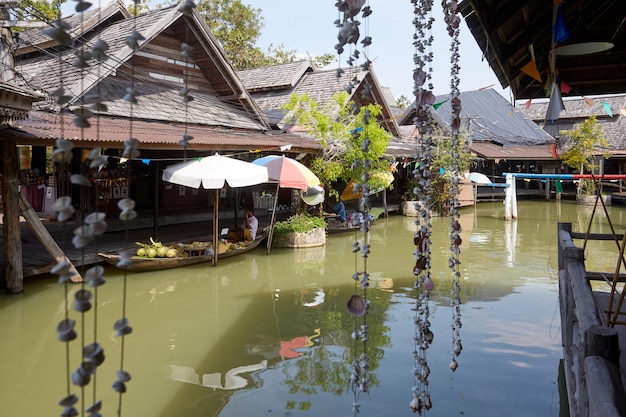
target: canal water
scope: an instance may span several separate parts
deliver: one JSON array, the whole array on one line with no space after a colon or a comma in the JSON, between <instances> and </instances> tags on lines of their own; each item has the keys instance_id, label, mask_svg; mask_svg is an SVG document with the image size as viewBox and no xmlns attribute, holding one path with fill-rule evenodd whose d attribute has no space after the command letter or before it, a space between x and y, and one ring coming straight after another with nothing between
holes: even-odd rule
<instances>
[{"instance_id":1,"label":"canal water","mask_svg":"<svg viewBox=\"0 0 626 417\"><path fill-rule=\"evenodd\" d=\"M0 296L0 397L3 415L14 417L60 415L63 409L58 403L69 392L79 395L78 409L102 398L102 416L123 415L139 417L352 416L353 395L348 386L352 349L353 318L346 311L346 302L354 292L355 261L361 270L363 261L352 253L353 234L329 235L325 247L298 250L273 248L269 257L263 249L219 262L218 266L198 265L177 269L124 275L114 268L106 268L106 281L92 301L97 307L81 316L72 310L69 315L77 321L78 338L67 346L56 339L56 325L65 317L66 299L71 301L80 284L66 288L50 276L28 278L23 295ZM519 220L505 222L502 202L484 203L462 209L462 351L457 372L450 372L451 324L448 218L433 219L434 282L430 312L434 340L427 354L430 367L429 388L433 405L428 416L557 416L559 411L558 365L561 354L557 266L557 222L572 222L574 230L585 231L592 209L571 202L519 201ZM401 216L380 219L372 226L367 267L372 279L368 319L371 391L360 398L360 416L413 416L408 405L411 400L415 295L412 276L414 219ZM88 344L95 340L104 347L106 358L85 390L65 382L80 363L81 342ZM614 269L617 252L614 246L590 247L587 257L597 271ZM114 335L113 323L123 315L124 304L133 332L122 341ZM121 398L110 387L121 367L132 375ZM618 232L624 230L623 208L612 207L609 215ZM594 232L609 232L607 218L601 210L594 216ZM66 370L66 357L70 357L71 369Z\"/></svg>"}]
</instances>

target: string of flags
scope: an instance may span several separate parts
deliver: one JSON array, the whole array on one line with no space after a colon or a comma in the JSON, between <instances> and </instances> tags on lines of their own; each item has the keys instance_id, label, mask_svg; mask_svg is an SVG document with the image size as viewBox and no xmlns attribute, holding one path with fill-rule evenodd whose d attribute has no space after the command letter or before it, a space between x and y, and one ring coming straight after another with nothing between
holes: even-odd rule
<instances>
[{"instance_id":1,"label":"string of flags","mask_svg":"<svg viewBox=\"0 0 626 417\"><path fill-rule=\"evenodd\" d=\"M572 91L575 95L580 95L588 106L593 106L594 102L589 98L579 94L565 81L560 78L555 61L555 51L552 49L549 61L549 74L545 83L538 69L536 62L532 43L529 47L530 61L525 64L521 69L522 72L537 81L544 84L544 92L550 99L546 115L545 120L553 122L560 117L560 112L565 109L561 94L569 95ZM571 37L571 33L567 25L564 13L562 7L562 0L554 0L553 5L554 21L553 19L552 33L553 47L567 40ZM609 102L602 102L603 109L610 117L614 117ZM530 108L533 99L528 99L525 104L526 109ZM623 108L622 114L626 116L626 108Z\"/></svg>"}]
</instances>

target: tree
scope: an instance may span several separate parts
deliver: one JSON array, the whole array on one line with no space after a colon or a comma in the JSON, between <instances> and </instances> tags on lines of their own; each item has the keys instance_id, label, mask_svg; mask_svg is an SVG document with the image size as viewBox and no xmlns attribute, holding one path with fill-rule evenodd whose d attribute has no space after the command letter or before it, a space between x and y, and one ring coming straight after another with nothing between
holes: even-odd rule
<instances>
[{"instance_id":1,"label":"tree","mask_svg":"<svg viewBox=\"0 0 626 417\"><path fill-rule=\"evenodd\" d=\"M294 122L322 145L322 153L311 162L310 168L328 189L328 195L339 197L339 190L333 189L333 184L341 180L347 183L351 180L361 183L364 167L358 161L368 160L372 162L369 172L371 176L368 182L371 189L381 188L383 179L373 174L388 171L388 164L382 157L392 136L376 121L381 112L381 106L373 104L361 106L358 112L354 112L354 103L348 100L348 92L341 92L334 95L327 105L322 107L307 95L292 94L288 103L283 106L284 110L291 114ZM362 146L367 137L371 144L364 151ZM363 116L367 113L371 114L365 124Z\"/></svg>"},{"instance_id":2,"label":"tree","mask_svg":"<svg viewBox=\"0 0 626 417\"><path fill-rule=\"evenodd\" d=\"M262 9L256 9L248 5L243 4L241 0L199 0L196 5L197 9L205 19L211 31L220 42L228 58L237 70L242 70L291 62L297 60L297 50L287 50L284 44L270 45L267 51L261 50L256 44L261 35L265 20L261 14ZM327 53L321 56L312 57L312 61L319 66L325 66L334 60L334 54Z\"/></svg>"},{"instance_id":3,"label":"tree","mask_svg":"<svg viewBox=\"0 0 626 417\"><path fill-rule=\"evenodd\" d=\"M599 152L603 149L608 148L608 143L604 137L602 129L598 124L595 116L589 116L578 128L571 130L564 130L560 131L561 137L571 140L572 144L568 150L562 154L561 158L564 164L571 168L576 169L583 175L587 171L593 173L598 166L594 159L594 155L599 155L606 158L607 156L605 152ZM593 180L582 180L578 182L577 194L595 194L595 185Z\"/></svg>"},{"instance_id":4,"label":"tree","mask_svg":"<svg viewBox=\"0 0 626 417\"><path fill-rule=\"evenodd\" d=\"M17 14L20 19L29 20L33 20L50 21L56 19L60 5L66 3L67 0L53 0L49 1L43 0L23 0L20 7L15 9Z\"/></svg>"},{"instance_id":5,"label":"tree","mask_svg":"<svg viewBox=\"0 0 626 417\"><path fill-rule=\"evenodd\" d=\"M256 9L244 4L239 0L201 0L196 5L197 9L205 19L211 31L221 43L227 55L236 69L240 70L265 65L267 61L264 53L255 44L260 36L265 21L261 15L261 9Z\"/></svg>"},{"instance_id":6,"label":"tree","mask_svg":"<svg viewBox=\"0 0 626 417\"><path fill-rule=\"evenodd\" d=\"M411 103L408 98L404 95L401 95L396 101L397 106L402 109L406 109Z\"/></svg>"},{"instance_id":7,"label":"tree","mask_svg":"<svg viewBox=\"0 0 626 417\"><path fill-rule=\"evenodd\" d=\"M459 137L459 142L454 150L450 133L445 131L438 126L434 126L433 131L433 143L431 169L430 177L431 183L431 208L439 214L446 214L448 204L450 197L450 188L451 176L455 175L459 176L466 172L470 169L472 162L472 152L468 149L464 135ZM413 191L417 184L417 180L411 177L407 185L407 188L402 197L408 201L413 201L419 198Z\"/></svg>"}]
</instances>

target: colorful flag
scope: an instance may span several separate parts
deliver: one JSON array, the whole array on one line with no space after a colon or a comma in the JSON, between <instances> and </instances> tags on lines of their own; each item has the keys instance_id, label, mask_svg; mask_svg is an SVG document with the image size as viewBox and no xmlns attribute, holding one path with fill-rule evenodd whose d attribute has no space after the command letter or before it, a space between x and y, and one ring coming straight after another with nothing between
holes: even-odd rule
<instances>
[{"instance_id":1,"label":"colorful flag","mask_svg":"<svg viewBox=\"0 0 626 417\"><path fill-rule=\"evenodd\" d=\"M554 42L557 44L562 42L570 38L571 34L567 26L563 12L561 7L559 4L557 11L556 19L553 28L554 38Z\"/></svg>"},{"instance_id":2,"label":"colorful flag","mask_svg":"<svg viewBox=\"0 0 626 417\"><path fill-rule=\"evenodd\" d=\"M536 61L532 60L525 65L521 68L521 71L538 81L542 83L542 80L536 66Z\"/></svg>"},{"instance_id":3,"label":"colorful flag","mask_svg":"<svg viewBox=\"0 0 626 417\"><path fill-rule=\"evenodd\" d=\"M566 83L562 81L560 81L560 89L561 93L565 94L569 94L569 93L572 89L573 88Z\"/></svg>"},{"instance_id":4,"label":"colorful flag","mask_svg":"<svg viewBox=\"0 0 626 417\"><path fill-rule=\"evenodd\" d=\"M550 151L553 158L558 158L557 147L556 148L556 143L551 143L549 146Z\"/></svg>"},{"instance_id":5,"label":"colorful flag","mask_svg":"<svg viewBox=\"0 0 626 417\"><path fill-rule=\"evenodd\" d=\"M564 111L564 105L562 100L561 95L556 82L553 82L549 101L546 116L546 120L554 121L558 119L560 114L563 109Z\"/></svg>"},{"instance_id":6,"label":"colorful flag","mask_svg":"<svg viewBox=\"0 0 626 417\"><path fill-rule=\"evenodd\" d=\"M606 102L603 102L601 103L605 111L609 116L609 117L613 117L613 116L610 103Z\"/></svg>"},{"instance_id":7,"label":"colorful flag","mask_svg":"<svg viewBox=\"0 0 626 417\"><path fill-rule=\"evenodd\" d=\"M436 110L443 104L448 101L447 100L447 99L443 101L438 103L433 104L433 108Z\"/></svg>"}]
</instances>

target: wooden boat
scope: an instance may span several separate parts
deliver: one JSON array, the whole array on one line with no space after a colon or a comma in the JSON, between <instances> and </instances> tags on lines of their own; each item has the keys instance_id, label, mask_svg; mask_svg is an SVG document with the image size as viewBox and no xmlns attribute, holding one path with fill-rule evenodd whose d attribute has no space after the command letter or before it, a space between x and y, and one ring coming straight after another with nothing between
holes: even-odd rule
<instances>
[{"instance_id":1,"label":"wooden boat","mask_svg":"<svg viewBox=\"0 0 626 417\"><path fill-rule=\"evenodd\" d=\"M327 225L326 230L328 234L333 234L351 232L360 231L361 226L360 224L355 226L351 223L347 222L343 223L337 222L328 222Z\"/></svg>"},{"instance_id":2,"label":"wooden boat","mask_svg":"<svg viewBox=\"0 0 626 417\"><path fill-rule=\"evenodd\" d=\"M342 223L336 220L336 216L330 216L327 221L327 225L326 229L328 234L343 233L349 232L360 231L361 226L361 222L356 223L350 220ZM384 211L382 208L375 207L370 209L371 223L375 222L376 220Z\"/></svg>"},{"instance_id":3,"label":"wooden boat","mask_svg":"<svg viewBox=\"0 0 626 417\"><path fill-rule=\"evenodd\" d=\"M185 255L170 258L164 257L157 257L153 258L138 256L134 256L130 258L131 262L128 266L120 268L128 271L137 272L144 272L182 267L201 263L212 262L214 255L206 255L206 249L211 246L211 242L196 242L189 244L176 243L172 245L178 247ZM249 252L259 246L267 237L267 232L263 231L254 241L247 243L238 242L233 244L236 248L219 253L217 259L220 260ZM121 258L118 254L99 253L99 257L104 261L119 268L117 264Z\"/></svg>"}]
</instances>

